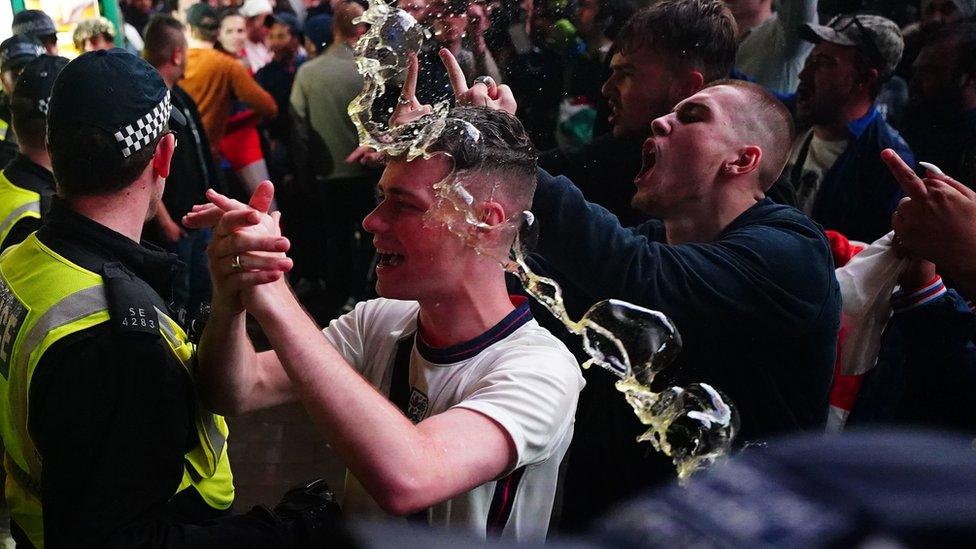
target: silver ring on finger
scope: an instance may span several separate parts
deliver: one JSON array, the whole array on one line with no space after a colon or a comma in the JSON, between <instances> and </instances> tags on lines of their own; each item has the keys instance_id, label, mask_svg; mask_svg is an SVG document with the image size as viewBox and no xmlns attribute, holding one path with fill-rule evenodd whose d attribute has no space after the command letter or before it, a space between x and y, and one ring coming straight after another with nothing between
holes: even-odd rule
<instances>
[{"instance_id":1,"label":"silver ring on finger","mask_svg":"<svg viewBox=\"0 0 976 549\"><path fill-rule=\"evenodd\" d=\"M233 270L238 271L242 271L243 269L240 259L240 255L235 255L230 265Z\"/></svg>"},{"instance_id":2,"label":"silver ring on finger","mask_svg":"<svg viewBox=\"0 0 976 549\"><path fill-rule=\"evenodd\" d=\"M495 81L491 76L483 75L475 78L473 84L482 84L486 86L486 88L491 88L491 86L495 85Z\"/></svg>"}]
</instances>

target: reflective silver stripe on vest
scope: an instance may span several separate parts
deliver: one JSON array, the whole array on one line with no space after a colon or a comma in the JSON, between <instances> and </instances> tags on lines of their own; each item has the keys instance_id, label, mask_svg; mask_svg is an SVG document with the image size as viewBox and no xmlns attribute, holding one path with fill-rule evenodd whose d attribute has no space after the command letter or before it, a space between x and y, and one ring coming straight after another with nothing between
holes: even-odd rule
<instances>
[{"instance_id":1,"label":"reflective silver stripe on vest","mask_svg":"<svg viewBox=\"0 0 976 549\"><path fill-rule=\"evenodd\" d=\"M107 309L107 301L103 285L97 283L96 285L76 292L67 296L47 310L34 324L24 338L19 348L19 360L26 368L26 363L34 350L52 330L69 324L93 314Z\"/></svg>"},{"instance_id":2,"label":"reflective silver stripe on vest","mask_svg":"<svg viewBox=\"0 0 976 549\"><path fill-rule=\"evenodd\" d=\"M10 229L22 213L27 212L33 212L40 215L40 202L30 202L19 207L12 211L0 224L0 234Z\"/></svg>"},{"instance_id":3,"label":"reflective silver stripe on vest","mask_svg":"<svg viewBox=\"0 0 976 549\"><path fill-rule=\"evenodd\" d=\"M222 452L226 440L223 434L219 429L217 425L213 414L205 409L198 397L199 414L204 424L206 433L215 454L214 459L218 461ZM158 322L160 329L170 342L176 342L180 340L179 335L172 327L169 316L167 315L157 307L155 307L158 316L161 320ZM192 379L194 374L188 366L184 365Z\"/></svg>"}]
</instances>

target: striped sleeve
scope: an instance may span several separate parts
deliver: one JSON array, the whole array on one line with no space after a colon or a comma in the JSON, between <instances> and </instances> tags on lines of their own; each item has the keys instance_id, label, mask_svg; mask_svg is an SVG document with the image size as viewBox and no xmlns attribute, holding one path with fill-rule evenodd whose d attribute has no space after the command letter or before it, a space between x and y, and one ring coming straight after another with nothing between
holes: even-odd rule
<instances>
[{"instance_id":1,"label":"striped sleeve","mask_svg":"<svg viewBox=\"0 0 976 549\"><path fill-rule=\"evenodd\" d=\"M910 291L900 290L894 293L891 301L892 307L895 313L905 312L927 304L946 294L946 289L941 277L937 276L922 288Z\"/></svg>"}]
</instances>

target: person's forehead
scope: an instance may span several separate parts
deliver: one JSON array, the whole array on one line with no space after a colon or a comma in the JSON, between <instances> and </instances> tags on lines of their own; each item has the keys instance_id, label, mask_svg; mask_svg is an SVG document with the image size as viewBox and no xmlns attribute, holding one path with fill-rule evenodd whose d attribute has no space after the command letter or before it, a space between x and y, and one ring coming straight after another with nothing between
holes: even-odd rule
<instances>
[{"instance_id":1,"label":"person's forehead","mask_svg":"<svg viewBox=\"0 0 976 549\"><path fill-rule=\"evenodd\" d=\"M405 158L396 158L389 161L380 181L380 188L388 193L395 190L415 193L428 191L437 183L450 175L453 164L449 156L442 154L436 154L428 159L420 157L408 162Z\"/></svg>"},{"instance_id":2,"label":"person's forehead","mask_svg":"<svg viewBox=\"0 0 976 549\"><path fill-rule=\"evenodd\" d=\"M852 46L847 46L835 44L826 41L822 41L815 45L812 54L822 55L826 55L842 62L853 62L856 51L856 47Z\"/></svg>"},{"instance_id":3,"label":"person's forehead","mask_svg":"<svg viewBox=\"0 0 976 549\"><path fill-rule=\"evenodd\" d=\"M632 66L638 69L651 69L653 70L664 67L664 58L649 42L639 46L638 48L627 51L619 51L615 53L611 61L611 65L626 66Z\"/></svg>"},{"instance_id":4,"label":"person's forehead","mask_svg":"<svg viewBox=\"0 0 976 549\"><path fill-rule=\"evenodd\" d=\"M726 85L719 85L706 88L678 103L674 110L684 107L695 106L702 106L706 108L716 116L720 116L724 114L733 112L742 106L744 99L743 93L739 89L734 86Z\"/></svg>"}]
</instances>

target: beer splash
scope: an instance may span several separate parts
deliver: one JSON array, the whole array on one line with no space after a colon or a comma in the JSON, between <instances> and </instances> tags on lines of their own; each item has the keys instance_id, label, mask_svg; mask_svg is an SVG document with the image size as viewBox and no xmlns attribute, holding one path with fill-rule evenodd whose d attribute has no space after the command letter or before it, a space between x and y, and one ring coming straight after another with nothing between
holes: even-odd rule
<instances>
[{"instance_id":1,"label":"beer splash","mask_svg":"<svg viewBox=\"0 0 976 549\"><path fill-rule=\"evenodd\" d=\"M371 0L360 21L370 23L370 30L356 45L357 64L365 82L364 90L349 107L349 113L357 127L361 143L391 157L427 158L440 152L432 147L446 141L462 144L469 161L434 186L437 199L425 217L431 225L445 225L480 253L492 255L510 272L518 277L528 294L545 306L571 333L580 336L589 359L582 365L585 369L595 364L617 375L616 389L621 392L647 430L638 439L671 457L681 480L727 454L738 429L738 414L723 394L708 384L698 383L683 387L668 387L657 393L650 388L656 376L671 364L682 347L678 330L664 314L613 298L596 303L576 322L567 313L558 283L531 271L525 255L538 234L538 225L529 211L517 213L501 224L489 225L482 220L475 206L493 195L494 188L473 190L472 183L482 184L494 168L476 160L484 157L481 133L467 121L449 115L451 102L446 98L433 106L433 113L413 123L393 127L376 119L375 102L387 93L386 83L395 83L405 74L410 52L419 52L431 33L409 15L378 0ZM514 242L504 257L482 245L490 232L494 241Z\"/></svg>"}]
</instances>

